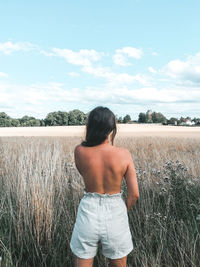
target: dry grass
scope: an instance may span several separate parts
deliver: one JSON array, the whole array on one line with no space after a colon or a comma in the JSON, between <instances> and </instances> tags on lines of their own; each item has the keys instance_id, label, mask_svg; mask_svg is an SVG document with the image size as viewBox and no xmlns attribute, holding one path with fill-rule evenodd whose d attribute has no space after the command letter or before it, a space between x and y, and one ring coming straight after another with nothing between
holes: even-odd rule
<instances>
[{"instance_id":1,"label":"dry grass","mask_svg":"<svg viewBox=\"0 0 200 267\"><path fill-rule=\"evenodd\" d=\"M3 266L73 266L73 259L69 244L79 201L82 196L84 184L74 165L73 154L74 146L80 143L81 137L0 137L0 254ZM140 189L140 199L129 213L129 218L133 237L135 244L135 250L128 256L128 262L133 266L188 266L196 267L200 257L198 253L200 236L199 222L196 218L200 212L200 189L199 184L200 162L200 144L197 139L185 138L149 137L116 137L116 145L128 148L132 155L137 172ZM101 254L101 247L95 260L95 266L104 266L105 260ZM123 187L126 197L126 188L123 180Z\"/></svg>"},{"instance_id":2,"label":"dry grass","mask_svg":"<svg viewBox=\"0 0 200 267\"><path fill-rule=\"evenodd\" d=\"M121 137L117 138L116 143L117 145L125 147L131 152L134 161L137 168L142 168L147 171L148 168L151 169L153 168L160 169L166 161L171 160L175 161L178 160L186 166L191 174L195 176L198 176L200 172L200 139L192 138L181 138L175 137L171 138L165 137L156 137L152 136L148 137L146 136L144 137Z\"/></svg>"}]
</instances>

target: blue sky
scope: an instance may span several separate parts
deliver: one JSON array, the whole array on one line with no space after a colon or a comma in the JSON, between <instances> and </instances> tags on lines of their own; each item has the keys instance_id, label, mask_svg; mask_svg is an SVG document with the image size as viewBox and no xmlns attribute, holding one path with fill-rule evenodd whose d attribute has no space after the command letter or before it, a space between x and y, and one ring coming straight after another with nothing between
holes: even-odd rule
<instances>
[{"instance_id":1,"label":"blue sky","mask_svg":"<svg viewBox=\"0 0 200 267\"><path fill-rule=\"evenodd\" d=\"M200 117L200 0L170 0L166 1L152 0L106 0L96 1L92 0L62 1L48 0L38 1L9 0L0 2L0 112L4 112L15 118L27 115L43 118L51 111L67 111L78 108L86 113L98 105L107 106L120 116L130 114L133 119L137 119L140 112L145 112L149 109L158 112L162 112L167 118L185 116Z\"/></svg>"}]
</instances>

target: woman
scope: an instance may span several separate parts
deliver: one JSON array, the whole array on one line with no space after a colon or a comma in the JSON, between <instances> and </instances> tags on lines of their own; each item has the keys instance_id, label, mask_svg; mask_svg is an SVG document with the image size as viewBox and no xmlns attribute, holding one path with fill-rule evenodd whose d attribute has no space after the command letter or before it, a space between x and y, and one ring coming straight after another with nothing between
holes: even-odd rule
<instances>
[{"instance_id":1,"label":"woman","mask_svg":"<svg viewBox=\"0 0 200 267\"><path fill-rule=\"evenodd\" d=\"M72 251L76 256L75 260L76 266L92 266L94 258L97 252L98 246L98 242L101 242L102 248L102 254L109 259L110 266L126 266L127 256L133 249L133 245L132 240L127 213L135 203L139 196L138 184L135 169L131 155L128 150L113 145L114 140L116 133L116 123L114 113L107 108L99 106L92 110L89 115L86 130L86 140L76 147L74 153L76 166L79 172L83 176L85 186L84 191L84 195L79 204L77 216L70 243L70 247ZM128 190L128 194L126 202L122 198L121 184L124 176Z\"/></svg>"}]
</instances>

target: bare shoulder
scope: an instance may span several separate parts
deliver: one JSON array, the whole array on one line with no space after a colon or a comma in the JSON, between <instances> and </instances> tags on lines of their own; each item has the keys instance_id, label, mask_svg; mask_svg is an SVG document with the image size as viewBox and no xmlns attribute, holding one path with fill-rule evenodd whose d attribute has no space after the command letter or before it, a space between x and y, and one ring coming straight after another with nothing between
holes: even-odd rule
<instances>
[{"instance_id":1,"label":"bare shoulder","mask_svg":"<svg viewBox=\"0 0 200 267\"><path fill-rule=\"evenodd\" d=\"M74 154L77 155L81 153L83 146L80 144L76 146L74 150Z\"/></svg>"},{"instance_id":2,"label":"bare shoulder","mask_svg":"<svg viewBox=\"0 0 200 267\"><path fill-rule=\"evenodd\" d=\"M122 157L128 160L132 159L131 154L128 149L121 147L115 147L117 152L122 156L124 156Z\"/></svg>"}]
</instances>

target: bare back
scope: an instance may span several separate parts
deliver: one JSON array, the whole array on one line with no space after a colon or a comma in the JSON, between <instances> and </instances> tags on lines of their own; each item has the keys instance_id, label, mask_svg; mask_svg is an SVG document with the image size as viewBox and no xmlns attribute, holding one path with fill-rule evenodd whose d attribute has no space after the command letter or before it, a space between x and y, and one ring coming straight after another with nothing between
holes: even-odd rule
<instances>
[{"instance_id":1,"label":"bare back","mask_svg":"<svg viewBox=\"0 0 200 267\"><path fill-rule=\"evenodd\" d=\"M138 190L137 186L137 182L135 170L131 156L128 150L110 145L109 143L105 143L94 147L87 147L80 145L75 148L75 160L76 166L79 172L82 176L85 184L85 188L87 192L97 192L101 194L107 193L108 194L114 194L120 192L122 180L124 176L127 183L129 193Z\"/></svg>"}]
</instances>

